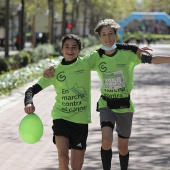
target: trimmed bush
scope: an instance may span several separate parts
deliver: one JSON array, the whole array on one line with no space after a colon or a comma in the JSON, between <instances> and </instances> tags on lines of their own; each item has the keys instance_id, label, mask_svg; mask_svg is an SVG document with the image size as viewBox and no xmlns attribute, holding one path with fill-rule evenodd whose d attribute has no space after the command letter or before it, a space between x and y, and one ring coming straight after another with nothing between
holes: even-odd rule
<instances>
[{"instance_id":1,"label":"trimmed bush","mask_svg":"<svg viewBox=\"0 0 170 170\"><path fill-rule=\"evenodd\" d=\"M0 57L0 74L1 74L8 71L8 64L6 60L5 59L1 59Z\"/></svg>"}]
</instances>

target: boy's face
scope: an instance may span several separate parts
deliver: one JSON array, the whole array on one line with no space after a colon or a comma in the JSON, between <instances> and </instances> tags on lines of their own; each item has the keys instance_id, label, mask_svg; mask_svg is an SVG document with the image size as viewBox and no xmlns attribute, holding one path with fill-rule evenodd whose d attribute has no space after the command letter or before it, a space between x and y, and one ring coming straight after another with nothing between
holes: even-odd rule
<instances>
[{"instance_id":1,"label":"boy's face","mask_svg":"<svg viewBox=\"0 0 170 170\"><path fill-rule=\"evenodd\" d=\"M77 58L78 55L80 51L78 47L78 45L76 41L72 39L67 39L69 40L66 40L61 51L65 59L65 61L71 61Z\"/></svg>"},{"instance_id":2,"label":"boy's face","mask_svg":"<svg viewBox=\"0 0 170 170\"><path fill-rule=\"evenodd\" d=\"M104 26L101 30L100 32L99 39L101 43L107 47L111 47L116 41L117 37L117 33L116 35L114 29L110 26Z\"/></svg>"}]
</instances>

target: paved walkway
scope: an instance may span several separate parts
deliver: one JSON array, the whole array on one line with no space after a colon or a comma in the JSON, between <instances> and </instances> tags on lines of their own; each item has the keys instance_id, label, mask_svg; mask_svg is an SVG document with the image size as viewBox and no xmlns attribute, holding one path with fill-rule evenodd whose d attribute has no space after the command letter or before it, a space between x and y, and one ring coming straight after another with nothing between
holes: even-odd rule
<instances>
[{"instance_id":1,"label":"paved walkway","mask_svg":"<svg viewBox=\"0 0 170 170\"><path fill-rule=\"evenodd\" d=\"M134 115L132 133L130 141L130 157L129 170L170 170L170 100L170 77L169 79L170 71L170 64L155 65L143 64L135 68L134 83L134 89L132 92L132 98L136 107L136 111ZM57 154L55 146L52 142L52 132L51 128L52 122L50 114L54 101L54 92L51 86L34 97L34 101L36 108L36 112L42 120L44 125L44 133L42 138L38 143L31 145L24 143L20 138L18 132L18 126L21 120L25 115L23 108L24 108L23 99L25 90L35 82L32 82L12 92L11 96L0 97L0 170L55 170L57 166ZM86 150L84 165L82 170L102 170L100 158L100 146L101 137L98 114L95 110L97 100L100 95L99 91L100 83L96 73L92 71L92 123L90 124L87 151ZM117 136L114 132L113 156L112 163L112 170L119 170L118 152L116 147L117 143ZM170 48L160 48L156 47L154 54L170 54Z\"/></svg>"}]
</instances>

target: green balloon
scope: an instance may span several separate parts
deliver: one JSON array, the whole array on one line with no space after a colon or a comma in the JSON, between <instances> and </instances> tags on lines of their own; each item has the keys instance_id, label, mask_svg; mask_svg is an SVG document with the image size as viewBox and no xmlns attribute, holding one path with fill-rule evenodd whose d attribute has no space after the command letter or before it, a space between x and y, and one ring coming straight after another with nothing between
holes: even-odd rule
<instances>
[{"instance_id":1,"label":"green balloon","mask_svg":"<svg viewBox=\"0 0 170 170\"><path fill-rule=\"evenodd\" d=\"M21 121L19 125L19 134L22 140L27 143L29 144L33 144L39 141L41 138L43 134L43 125L41 120L35 113L31 113L31 114L26 115Z\"/></svg>"}]
</instances>

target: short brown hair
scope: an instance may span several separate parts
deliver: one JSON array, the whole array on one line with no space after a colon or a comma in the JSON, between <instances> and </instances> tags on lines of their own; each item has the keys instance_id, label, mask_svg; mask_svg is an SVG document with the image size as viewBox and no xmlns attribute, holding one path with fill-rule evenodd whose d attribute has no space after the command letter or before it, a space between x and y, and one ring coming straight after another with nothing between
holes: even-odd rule
<instances>
[{"instance_id":1,"label":"short brown hair","mask_svg":"<svg viewBox=\"0 0 170 170\"><path fill-rule=\"evenodd\" d=\"M112 19L103 19L105 20L101 20L96 26L94 30L94 32L98 34L99 35L102 28L106 26L111 26L114 30L116 34L117 31L121 26L116 22Z\"/></svg>"},{"instance_id":2,"label":"short brown hair","mask_svg":"<svg viewBox=\"0 0 170 170\"><path fill-rule=\"evenodd\" d=\"M62 49L66 40L70 40L71 39L76 41L78 45L78 49L81 50L82 49L82 45L81 40L77 35L73 34L69 34L65 36L64 36L61 41L62 41Z\"/></svg>"}]
</instances>

